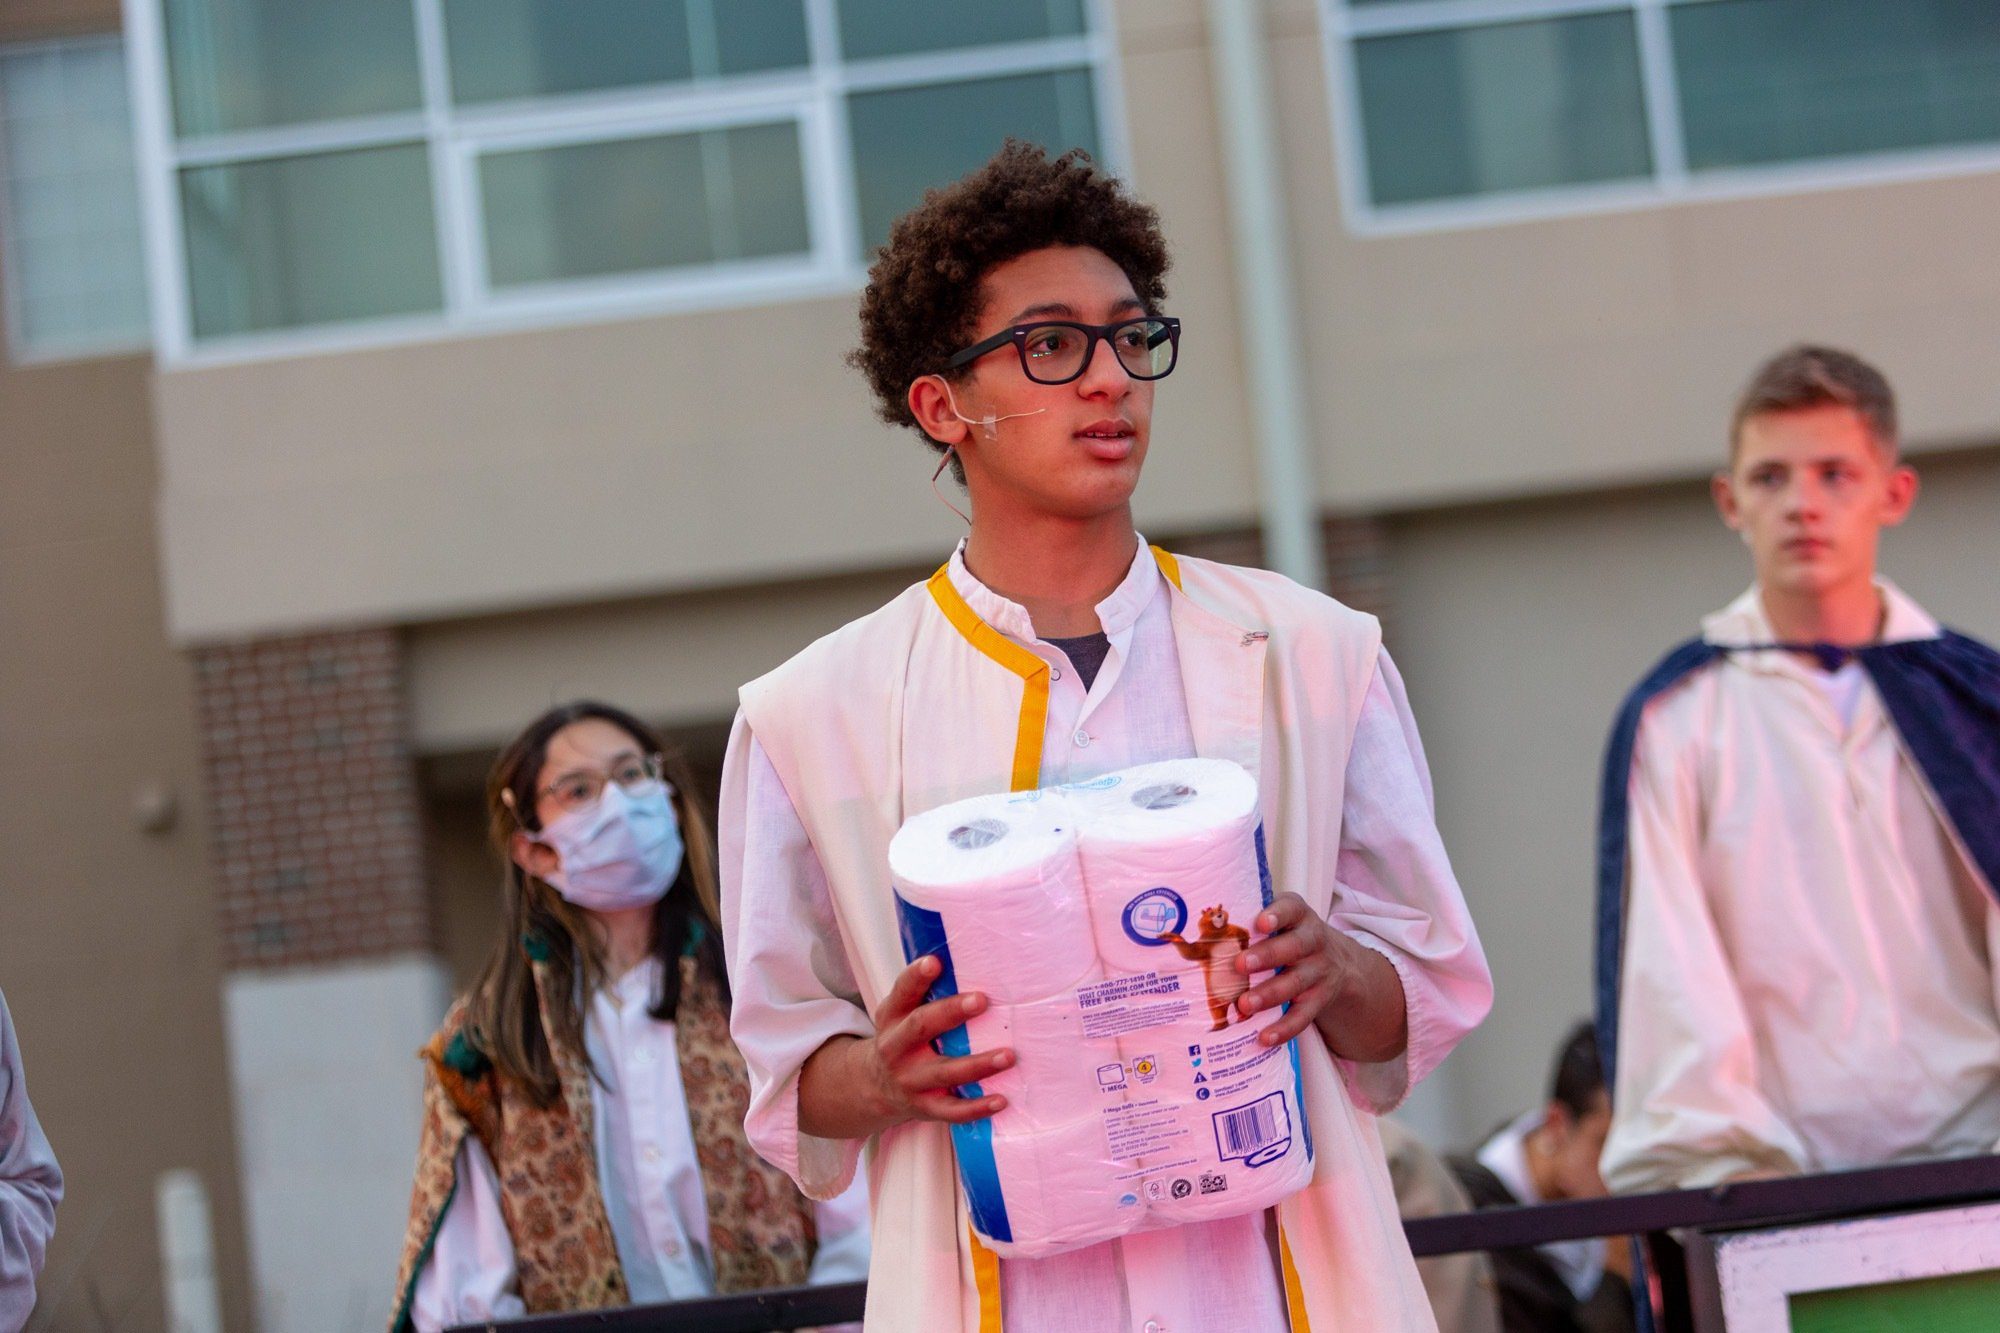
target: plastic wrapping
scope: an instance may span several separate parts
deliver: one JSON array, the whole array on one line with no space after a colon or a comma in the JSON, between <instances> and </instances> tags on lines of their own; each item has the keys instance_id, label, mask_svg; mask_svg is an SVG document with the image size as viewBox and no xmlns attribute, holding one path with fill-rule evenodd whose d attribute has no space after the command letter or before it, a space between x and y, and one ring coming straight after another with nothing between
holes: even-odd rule
<instances>
[{"instance_id":1,"label":"plastic wrapping","mask_svg":"<svg viewBox=\"0 0 2000 1333\"><path fill-rule=\"evenodd\" d=\"M1005 1094L1009 1106L991 1119L952 1129L973 1227L1003 1256L1041 1257L1146 1229L1259 1211L1303 1187L1313 1170L1293 1044L1265 1048L1256 1038L1280 1010L1240 1017L1232 1002L1269 973L1247 978L1235 968L1255 916L1271 899L1254 782L1236 764L1188 759L1142 766L1072 786L961 801L911 818L891 843L890 863L907 959L934 953L943 965L930 997L979 990L990 998L988 1010L939 1041L947 1055L1013 1047L1018 1063L962 1095Z\"/></svg>"}]
</instances>

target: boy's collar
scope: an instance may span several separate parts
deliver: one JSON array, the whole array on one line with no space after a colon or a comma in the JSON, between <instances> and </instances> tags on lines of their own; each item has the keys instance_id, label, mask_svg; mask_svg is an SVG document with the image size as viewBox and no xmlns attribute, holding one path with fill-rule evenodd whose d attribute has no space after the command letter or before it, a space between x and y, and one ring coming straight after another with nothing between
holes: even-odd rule
<instances>
[{"instance_id":1,"label":"boy's collar","mask_svg":"<svg viewBox=\"0 0 2000 1333\"><path fill-rule=\"evenodd\" d=\"M1137 539L1133 561L1122 580L1095 608L1102 632L1113 638L1131 628L1165 581L1153 552L1141 534ZM1019 642L1032 643L1038 639L1029 613L1019 604L990 589L970 572L964 561L965 539L961 539L946 567L953 587L977 616L998 631Z\"/></svg>"},{"instance_id":2,"label":"boy's collar","mask_svg":"<svg viewBox=\"0 0 2000 1333\"><path fill-rule=\"evenodd\" d=\"M1761 586L1755 583L1726 607L1702 619L1702 637L1706 642L1723 646L1772 643L1776 637L1763 603ZM1878 642L1889 643L1937 638L1942 631L1938 622L1890 580L1878 575L1874 582L1883 599L1885 610L1883 630ZM1768 654L1755 654L1759 660Z\"/></svg>"}]
</instances>

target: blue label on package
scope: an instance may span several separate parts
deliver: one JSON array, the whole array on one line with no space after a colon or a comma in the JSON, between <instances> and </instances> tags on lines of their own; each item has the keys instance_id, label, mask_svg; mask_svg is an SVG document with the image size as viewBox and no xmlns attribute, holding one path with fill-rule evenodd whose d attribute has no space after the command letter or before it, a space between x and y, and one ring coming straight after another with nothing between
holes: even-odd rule
<instances>
[{"instance_id":1,"label":"blue label on package","mask_svg":"<svg viewBox=\"0 0 2000 1333\"><path fill-rule=\"evenodd\" d=\"M1166 944L1165 935L1181 933L1189 920L1185 901L1171 888L1163 886L1146 890L1129 901L1122 912L1122 928L1132 941L1146 947L1158 947Z\"/></svg>"},{"instance_id":2,"label":"blue label on package","mask_svg":"<svg viewBox=\"0 0 2000 1333\"><path fill-rule=\"evenodd\" d=\"M973 1223L980 1232L995 1240L1009 1243L1013 1238L993 1150L991 1120L981 1120L950 1127L961 1177ZM926 997L933 1001L959 993L941 914L912 905L896 893L895 898L901 940L908 963L928 954L938 956L942 968ZM940 1053L951 1058L971 1054L968 1030L962 1024L945 1033L936 1041ZM971 1100L985 1095L977 1082L956 1088L956 1094Z\"/></svg>"}]
</instances>

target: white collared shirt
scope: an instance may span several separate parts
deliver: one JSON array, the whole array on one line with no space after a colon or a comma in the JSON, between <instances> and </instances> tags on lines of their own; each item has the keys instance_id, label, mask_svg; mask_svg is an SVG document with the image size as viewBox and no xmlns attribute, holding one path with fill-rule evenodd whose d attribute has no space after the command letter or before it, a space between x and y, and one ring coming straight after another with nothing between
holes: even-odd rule
<instances>
[{"instance_id":1,"label":"white collared shirt","mask_svg":"<svg viewBox=\"0 0 2000 1333\"><path fill-rule=\"evenodd\" d=\"M1865 675L1830 682L1817 666L1782 650L1732 654L1652 702L1639 729L1630 793L1630 867L1613 1127L1602 1159L1606 1180L1619 1192L1709 1184L1753 1172L1810 1172L1991 1150L2000 1135L2000 1018L1992 957L2000 943L2000 912L1952 838ZM1775 638L1755 587L1703 624L1705 639L1716 644L1770 643ZM1937 623L1886 582L1885 641L1935 638Z\"/></svg>"},{"instance_id":2,"label":"white collared shirt","mask_svg":"<svg viewBox=\"0 0 2000 1333\"><path fill-rule=\"evenodd\" d=\"M1534 1185L1527 1161L1527 1136L1546 1121L1546 1110L1537 1110L1523 1114L1480 1147L1475 1159L1496 1177L1518 1203L1529 1205L1545 1202ZM1578 1302L1589 1301L1603 1281L1605 1241L1594 1238L1550 1243L1536 1249L1549 1262Z\"/></svg>"},{"instance_id":3,"label":"white collared shirt","mask_svg":"<svg viewBox=\"0 0 2000 1333\"><path fill-rule=\"evenodd\" d=\"M1428 772L1400 679L1384 653L1364 702L1349 758L1333 924L1390 959L1404 980L1412 1046L1399 1060L1360 1068L1349 1087L1378 1098L1369 1110L1389 1110L1484 1011L1488 982L1477 939L1435 827ZM726 880L743 886L736 917L725 922L734 956L759 958L759 966L737 980L733 1029L752 1066L795 1071L832 1036L873 1032L846 961L825 876L800 818L769 759L750 735L747 798L740 817L725 809L721 838ZM1003 1319L1010 1333L1241 1333L1286 1328L1285 1303L1265 1214L1136 1234L1046 1259L1000 1262ZM1095 608L1110 650L1087 691L1062 650L1037 638L1027 610L979 583L955 552L947 576L981 620L1050 664L1050 687L1040 779L1043 786L1085 780L1123 767L1195 754L1164 578L1142 538L1126 578ZM791 1091L752 1108L752 1142L798 1145L796 1071ZM747 743L741 714L731 748ZM847 1171L860 1149L857 1141L845 1145Z\"/></svg>"},{"instance_id":4,"label":"white collared shirt","mask_svg":"<svg viewBox=\"0 0 2000 1333\"><path fill-rule=\"evenodd\" d=\"M675 1024L654 1019L647 1010L661 978L661 961L651 957L594 993L585 1015L586 1048L593 1068L592 1117L598 1182L633 1305L714 1295L707 1208L675 1042ZM419 1275L410 1313L420 1333L459 1323L522 1316L512 1241L500 1210L497 1174L479 1139L468 1135L457 1158L458 1188L441 1219L429 1261ZM869 1241L865 1183L858 1180L839 1199L816 1206L818 1243L810 1278L815 1282L853 1282L866 1277Z\"/></svg>"}]
</instances>

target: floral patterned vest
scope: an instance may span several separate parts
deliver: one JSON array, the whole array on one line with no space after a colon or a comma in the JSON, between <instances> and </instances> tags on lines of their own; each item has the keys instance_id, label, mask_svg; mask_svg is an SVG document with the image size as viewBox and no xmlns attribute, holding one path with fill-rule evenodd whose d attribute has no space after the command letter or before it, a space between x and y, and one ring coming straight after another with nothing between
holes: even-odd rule
<instances>
[{"instance_id":1,"label":"floral patterned vest","mask_svg":"<svg viewBox=\"0 0 2000 1333\"><path fill-rule=\"evenodd\" d=\"M547 1022L548 951L540 940L528 940L528 951L563 1095L550 1107L537 1106L524 1087L501 1077L465 1031L466 1000L458 1000L420 1056L425 1064L424 1121L390 1332L407 1331L412 1294L456 1185L458 1149L468 1134L476 1135L489 1154L499 1180L501 1210L515 1247L520 1294L529 1314L617 1307L630 1302L599 1184L593 1145L590 1070L584 1054L559 1044ZM719 1293L805 1283L816 1241L812 1208L783 1173L765 1164L748 1145L743 1128L748 1099L746 1068L729 1035L727 1010L718 988L688 956L681 959L682 989L675 1023L677 1053L708 1211L709 1255Z\"/></svg>"}]
</instances>

